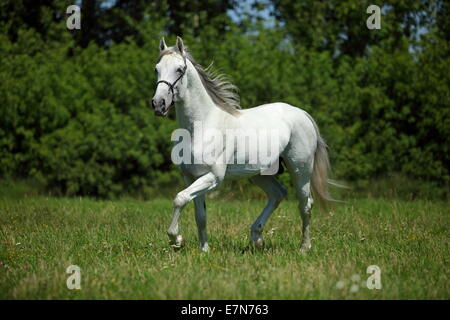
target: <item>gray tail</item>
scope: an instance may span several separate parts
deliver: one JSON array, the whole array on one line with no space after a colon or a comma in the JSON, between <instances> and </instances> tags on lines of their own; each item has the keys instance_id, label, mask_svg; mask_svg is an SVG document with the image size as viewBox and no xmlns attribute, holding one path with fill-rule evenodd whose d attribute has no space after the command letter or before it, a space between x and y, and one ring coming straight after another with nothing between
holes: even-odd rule
<instances>
[{"instance_id":1,"label":"gray tail","mask_svg":"<svg viewBox=\"0 0 450 320\"><path fill-rule=\"evenodd\" d=\"M317 125L310 115L305 112L306 114L313 124L316 132L317 138L317 145L315 153L314 160L313 171L311 179L311 186L314 200L319 203L319 207L326 210L328 208L329 202L341 202L334 199L330 196L328 189L328 184L334 185L338 187L346 187L329 179L328 175L330 171L330 164L328 156L327 148L327 144L321 136Z\"/></svg>"}]
</instances>

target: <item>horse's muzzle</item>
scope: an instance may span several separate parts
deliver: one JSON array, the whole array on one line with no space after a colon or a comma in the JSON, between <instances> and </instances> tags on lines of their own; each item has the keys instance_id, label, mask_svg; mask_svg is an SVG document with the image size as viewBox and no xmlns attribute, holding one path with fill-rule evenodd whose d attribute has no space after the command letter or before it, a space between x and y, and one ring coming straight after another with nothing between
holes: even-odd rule
<instances>
[{"instance_id":1,"label":"horse's muzzle","mask_svg":"<svg viewBox=\"0 0 450 320\"><path fill-rule=\"evenodd\" d=\"M155 114L156 116L160 116L163 117L167 115L168 111L168 109L164 111L156 110L155 109Z\"/></svg>"},{"instance_id":2,"label":"horse's muzzle","mask_svg":"<svg viewBox=\"0 0 450 320\"><path fill-rule=\"evenodd\" d=\"M154 99L152 99L152 106L154 110L156 116L166 116L168 112L169 108L170 107L166 105L165 99L161 99L158 101L157 101Z\"/></svg>"}]
</instances>

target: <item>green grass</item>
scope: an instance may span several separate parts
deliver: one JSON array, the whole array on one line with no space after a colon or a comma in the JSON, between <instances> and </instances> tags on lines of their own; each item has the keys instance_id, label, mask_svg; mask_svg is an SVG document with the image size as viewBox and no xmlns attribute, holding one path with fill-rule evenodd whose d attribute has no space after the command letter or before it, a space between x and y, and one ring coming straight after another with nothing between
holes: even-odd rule
<instances>
[{"instance_id":1,"label":"green grass","mask_svg":"<svg viewBox=\"0 0 450 320\"><path fill-rule=\"evenodd\" d=\"M300 221L295 202L286 200L273 215L265 229L266 248L261 251L247 250L249 227L264 205L263 200L241 201L208 200L207 204L209 241L212 250L209 254L199 253L192 203L186 208L181 220L181 231L187 242L182 250L175 252L169 247L166 232L171 216L171 201L164 199L145 201L124 200L104 201L85 199L48 198L37 195L18 197L9 195L0 197L0 299L449 299L449 202L435 201L352 200L335 208L333 214L314 211L312 223L313 249L306 255L299 254L300 236ZM381 267L382 290L370 290L361 286L355 293L350 290L352 276L359 274L362 280L367 279L366 269L370 264ZM66 268L74 263L81 268L81 290L69 290L66 286ZM344 280L344 287L340 289L335 284Z\"/></svg>"}]
</instances>

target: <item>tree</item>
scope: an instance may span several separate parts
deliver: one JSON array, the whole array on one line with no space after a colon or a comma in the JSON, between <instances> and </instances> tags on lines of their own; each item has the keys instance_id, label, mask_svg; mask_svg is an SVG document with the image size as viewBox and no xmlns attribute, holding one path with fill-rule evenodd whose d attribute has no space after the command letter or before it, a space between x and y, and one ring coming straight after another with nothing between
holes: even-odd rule
<instances>
[{"instance_id":1,"label":"tree","mask_svg":"<svg viewBox=\"0 0 450 320\"><path fill-rule=\"evenodd\" d=\"M338 0L321 1L307 0L300 1L290 0L272 0L275 9L273 14L280 20L286 23L287 30L295 42L310 48L314 48L320 51L326 50L331 52L337 57L346 55L354 57L366 55L370 46L379 44L383 39L392 39L391 43L395 45L403 36L413 41L418 34L433 24L435 18L433 14L437 8L442 7L444 1L408 0L384 1L381 7L382 16L381 21L381 30L369 30L366 26L366 21L369 16L366 12L367 7L372 4L370 1Z\"/></svg>"}]
</instances>

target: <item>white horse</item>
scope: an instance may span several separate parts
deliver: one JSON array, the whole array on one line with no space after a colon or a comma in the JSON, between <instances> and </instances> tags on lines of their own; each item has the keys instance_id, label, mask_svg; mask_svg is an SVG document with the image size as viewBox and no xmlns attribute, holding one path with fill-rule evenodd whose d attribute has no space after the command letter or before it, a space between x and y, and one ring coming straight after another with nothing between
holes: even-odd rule
<instances>
[{"instance_id":1,"label":"white horse","mask_svg":"<svg viewBox=\"0 0 450 320\"><path fill-rule=\"evenodd\" d=\"M299 202L299 209L302 221L302 240L300 249L303 253L311 248L310 229L310 219L313 202L312 192L315 199L323 204L329 200L327 188L329 164L326 145L313 119L305 111L287 104L278 102L247 109L239 109L239 98L235 93L235 87L221 76L213 76L208 68L204 69L196 63L184 45L181 38L177 37L176 46L167 48L163 37L160 42L160 55L155 69L158 81L152 104L157 116L166 116L171 106L175 105L177 120L180 128L191 134L194 139L189 157L199 157L198 153L207 143L203 140L194 138L199 135L194 131L195 123L199 123L224 135L230 129L277 130L278 136L277 152L269 157L271 165L280 158L288 168ZM178 221L183 208L189 201L194 200L196 220L201 250L205 252L209 250L207 239L205 193L218 187L224 179L246 177L263 189L268 198L268 203L251 227L251 242L256 247L263 246L262 231L267 221L282 199L286 197L286 190L273 175L261 174L267 167L267 163L249 162L249 153L257 149L259 144L250 145L245 152L228 151L221 143L219 150L214 152L217 161L201 161L192 163L188 161L179 165L185 180L189 186L177 194L173 204L173 217L168 232L171 245L175 248L182 247L183 239L179 231ZM233 145L228 148L237 148Z\"/></svg>"}]
</instances>

